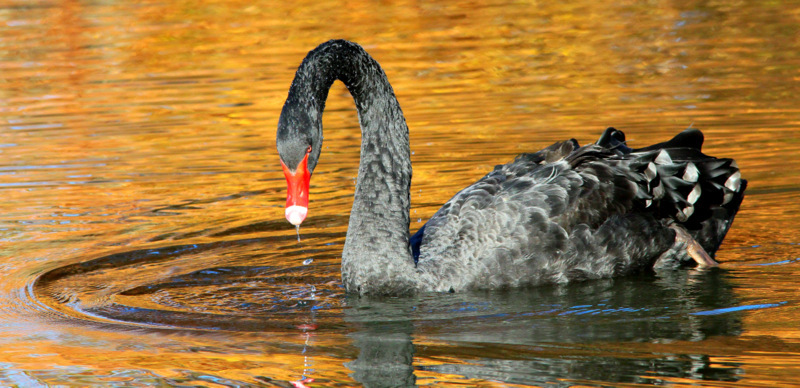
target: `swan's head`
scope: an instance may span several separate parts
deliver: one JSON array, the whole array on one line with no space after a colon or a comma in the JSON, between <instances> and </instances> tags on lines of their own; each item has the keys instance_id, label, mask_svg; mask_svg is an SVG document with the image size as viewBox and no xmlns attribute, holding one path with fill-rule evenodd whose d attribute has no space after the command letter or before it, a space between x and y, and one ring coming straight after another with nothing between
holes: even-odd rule
<instances>
[{"instance_id":1,"label":"swan's head","mask_svg":"<svg viewBox=\"0 0 800 388\"><path fill-rule=\"evenodd\" d=\"M322 142L321 131L321 120L312 118L308 111L299 111L293 106L289 106L288 99L279 122L277 134L277 147L288 188L285 215L286 219L293 225L300 225L306 217L308 210L309 191L310 177L318 161Z\"/></svg>"}]
</instances>

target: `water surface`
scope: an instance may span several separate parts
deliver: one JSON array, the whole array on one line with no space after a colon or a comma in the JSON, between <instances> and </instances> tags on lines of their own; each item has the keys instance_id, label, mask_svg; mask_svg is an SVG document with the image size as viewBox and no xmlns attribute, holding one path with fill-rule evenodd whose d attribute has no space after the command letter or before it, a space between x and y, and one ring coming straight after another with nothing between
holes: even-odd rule
<instances>
[{"instance_id":1,"label":"water surface","mask_svg":"<svg viewBox=\"0 0 800 388\"><path fill-rule=\"evenodd\" d=\"M800 266L800 140L800 5L790 2L622 1L612 6L586 1L559 3L484 1L468 3L293 2L291 6L248 1L99 2L69 1L0 1L0 386L280 386L299 381L312 386L461 384L466 385L649 385L770 386L794 384L800 369L800 294L796 287ZM454 193L520 152L536 150L569 136L590 143L609 125L624 130L634 146L658 142L691 125L705 131L707 154L736 158L749 185L743 208L717 256L722 268L708 272L684 271L517 291L364 299L344 295L338 267L357 171L359 134L354 105L341 83L332 89L324 119L325 147L312 183L311 210L299 237L283 217L285 183L274 147L276 122L294 72L306 52L331 37L357 40L382 64L393 85L410 127L413 156L412 229L418 228Z\"/></svg>"}]
</instances>

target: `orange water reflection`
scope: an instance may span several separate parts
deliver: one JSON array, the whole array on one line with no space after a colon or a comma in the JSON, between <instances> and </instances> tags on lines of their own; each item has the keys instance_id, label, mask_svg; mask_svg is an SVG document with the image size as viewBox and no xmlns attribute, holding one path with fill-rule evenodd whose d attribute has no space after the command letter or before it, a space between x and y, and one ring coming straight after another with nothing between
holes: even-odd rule
<instances>
[{"instance_id":1,"label":"orange water reflection","mask_svg":"<svg viewBox=\"0 0 800 388\"><path fill-rule=\"evenodd\" d=\"M491 384L485 374L467 378L442 366L468 364L483 357L500 362L539 355L546 359L622 356L620 358L705 355L710 366L735 364L742 372L726 385L786 384L798 372L797 290L800 156L800 7L790 2L737 2L736 4L678 1L597 3L475 1L468 4L298 1L288 5L247 1L86 3L78 0L0 3L0 385L15 385L26 379L43 384L75 383L102 386L112 382L215 385L202 374L248 384L266 384L262 376L288 382L308 375L327 385L350 384L359 377L347 366L359 353L352 333L364 330L341 315L349 307L335 281L356 172L358 135L354 108L345 88L339 84L331 91L325 118L326 146L312 183L312 211L297 244L293 229L283 223L284 183L274 150L274 129L292 74L306 52L327 38L346 38L362 43L385 67L410 124L415 180L412 183L412 229L428 218L456 191L517 154L572 136L585 144L609 124L624 130L635 145L659 141L690 124L705 130L708 154L735 157L751 185L743 208L719 255L738 304L787 303L778 307L741 313L741 333L698 340L581 342L573 350L485 347L484 352L438 337L442 333L417 322L415 363L418 382ZM288 290L282 301L295 297L330 313L276 303L259 311L266 327L262 332L195 330L112 322L82 314L113 303L126 307L186 309L225 317L234 300L222 291L241 286L243 302L265 306L272 296L248 291L249 273L222 284L204 283L183 293L117 294L164 280L217 268L261 267L289 286L249 290ZM50 297L32 291L34 281L49 271L133 252L154 252L167 247L231 243L165 261L64 279L50 288ZM702 376L658 376L673 384L696 383ZM656 379L643 368L644 382ZM319 333L302 325L318 324Z\"/></svg>"}]
</instances>

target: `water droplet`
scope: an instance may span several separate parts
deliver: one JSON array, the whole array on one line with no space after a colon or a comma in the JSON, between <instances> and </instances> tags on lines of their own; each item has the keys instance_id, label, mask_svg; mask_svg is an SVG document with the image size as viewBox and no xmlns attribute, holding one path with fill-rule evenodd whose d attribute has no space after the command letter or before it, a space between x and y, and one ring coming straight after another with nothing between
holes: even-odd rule
<instances>
[{"instance_id":1,"label":"water droplet","mask_svg":"<svg viewBox=\"0 0 800 388\"><path fill-rule=\"evenodd\" d=\"M300 225L296 225L297 241L299 242L301 241L300 236L299 229L300 231Z\"/></svg>"},{"instance_id":2,"label":"water droplet","mask_svg":"<svg viewBox=\"0 0 800 388\"><path fill-rule=\"evenodd\" d=\"M418 221L416 222L421 223L421 218L418 218Z\"/></svg>"},{"instance_id":3,"label":"water droplet","mask_svg":"<svg viewBox=\"0 0 800 388\"><path fill-rule=\"evenodd\" d=\"M303 265L308 265L312 263L314 259L310 258L308 259L307 259L303 261Z\"/></svg>"}]
</instances>

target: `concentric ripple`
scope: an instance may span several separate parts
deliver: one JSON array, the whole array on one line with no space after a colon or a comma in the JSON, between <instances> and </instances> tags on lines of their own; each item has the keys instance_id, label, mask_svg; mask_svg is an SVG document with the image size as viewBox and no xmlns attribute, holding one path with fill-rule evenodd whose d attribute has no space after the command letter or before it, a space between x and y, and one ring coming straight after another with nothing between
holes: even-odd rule
<instances>
[{"instance_id":1,"label":"concentric ripple","mask_svg":"<svg viewBox=\"0 0 800 388\"><path fill-rule=\"evenodd\" d=\"M105 323L121 323L162 328L244 331L263 331L271 329L302 328L315 327L318 320L341 314L342 290L338 281L338 273L323 265L276 266L264 265L241 265L241 260L226 260L225 256L242 256L231 253L253 250L270 243L268 239L252 239L229 242L183 245L122 252L50 270L38 278L33 286L34 294L41 303L69 317ZM250 256L248 262L260 262ZM221 265L208 266L208 262ZM306 259L306 263L315 261Z\"/></svg>"}]
</instances>

